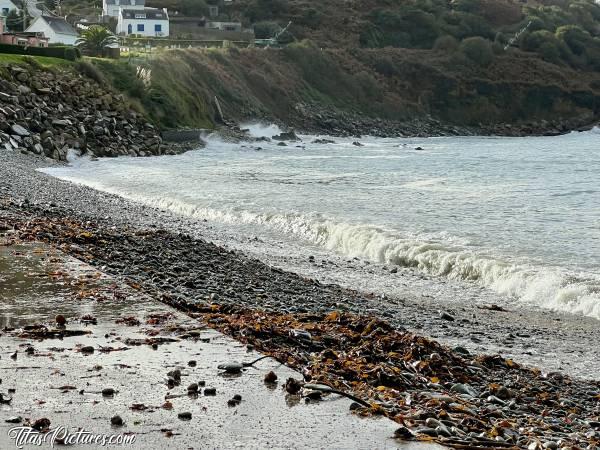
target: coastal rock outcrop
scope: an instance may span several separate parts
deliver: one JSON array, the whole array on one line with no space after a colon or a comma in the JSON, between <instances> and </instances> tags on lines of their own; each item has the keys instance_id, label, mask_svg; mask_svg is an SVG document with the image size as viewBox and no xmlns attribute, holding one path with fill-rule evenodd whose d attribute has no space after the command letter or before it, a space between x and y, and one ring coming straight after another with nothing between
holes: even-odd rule
<instances>
[{"instance_id":1,"label":"coastal rock outcrop","mask_svg":"<svg viewBox=\"0 0 600 450\"><path fill-rule=\"evenodd\" d=\"M158 130L140 114L130 108L122 95L110 92L94 81L72 71L52 71L34 67L11 65L0 72L0 149L30 153L64 161L69 151L74 151L79 155L87 154L93 157L111 157L123 155L136 156L149 156L177 152L171 148L164 147Z\"/></svg>"}]
</instances>

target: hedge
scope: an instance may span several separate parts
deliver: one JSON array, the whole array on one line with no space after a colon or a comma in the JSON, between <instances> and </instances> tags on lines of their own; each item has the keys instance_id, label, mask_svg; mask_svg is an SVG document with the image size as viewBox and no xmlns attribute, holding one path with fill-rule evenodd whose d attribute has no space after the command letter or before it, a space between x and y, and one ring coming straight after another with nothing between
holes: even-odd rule
<instances>
[{"instance_id":1,"label":"hedge","mask_svg":"<svg viewBox=\"0 0 600 450\"><path fill-rule=\"evenodd\" d=\"M67 46L37 47L27 47L16 45L6 44L0 43L0 53L25 55L34 56L41 56L59 58L74 61L79 58L81 58L81 53L79 49L75 47Z\"/></svg>"}]
</instances>

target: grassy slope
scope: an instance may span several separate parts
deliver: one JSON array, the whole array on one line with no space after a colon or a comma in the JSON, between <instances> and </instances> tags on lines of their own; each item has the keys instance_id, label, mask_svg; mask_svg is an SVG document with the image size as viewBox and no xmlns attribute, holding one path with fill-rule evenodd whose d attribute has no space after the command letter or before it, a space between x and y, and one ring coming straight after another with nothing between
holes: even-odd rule
<instances>
[{"instance_id":1,"label":"grassy slope","mask_svg":"<svg viewBox=\"0 0 600 450\"><path fill-rule=\"evenodd\" d=\"M483 68L456 54L450 55L433 51L398 49L322 50L313 46L294 45L282 50L239 49L219 50L180 50L167 52L152 62L152 88L146 90L135 76L135 68L126 64L99 60L94 62L114 84L145 108L155 121L167 127L183 126L208 127L213 125L216 114L213 98L217 95L227 118L241 120L251 118L273 118L294 123L297 114L295 105L306 103L345 112L400 121L430 115L458 125L494 124L499 122L522 123L544 120L577 119L578 123L590 122L600 111L600 78L594 73L583 74L547 63L530 55L519 53L497 57L489 67Z\"/></svg>"},{"instance_id":2,"label":"grassy slope","mask_svg":"<svg viewBox=\"0 0 600 450\"><path fill-rule=\"evenodd\" d=\"M40 65L44 67L70 67L74 64L72 62L67 60L58 58L25 56L21 55L5 54L0 54L0 64L4 65L9 64L16 64L31 63Z\"/></svg>"}]
</instances>

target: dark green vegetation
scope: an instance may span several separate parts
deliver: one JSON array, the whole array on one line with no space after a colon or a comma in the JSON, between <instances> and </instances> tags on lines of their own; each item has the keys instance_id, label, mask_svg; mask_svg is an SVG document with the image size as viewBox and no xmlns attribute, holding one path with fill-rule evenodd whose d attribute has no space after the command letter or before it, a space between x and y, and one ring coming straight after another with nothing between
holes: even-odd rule
<instances>
[{"instance_id":1,"label":"dark green vegetation","mask_svg":"<svg viewBox=\"0 0 600 450\"><path fill-rule=\"evenodd\" d=\"M450 54L434 50L378 49L320 49L313 44L301 43L291 45L281 50L241 49L211 50L175 50L166 52L149 63L149 72L137 73L136 66L107 60L93 59L81 66L84 71L97 79L106 80L125 93L151 116L155 122L165 127L188 126L212 126L217 116L213 100L217 96L228 119L237 120L254 118L277 119L299 126L320 120L317 110L335 111L365 117L404 121L431 115L443 121L459 125L522 124L544 120L573 127L592 122L598 114L600 106L600 83L595 73L578 73L572 69L551 64L532 55L518 52L497 55L482 65L459 52ZM460 44L475 58L490 58L490 52L476 48L481 43L477 39Z\"/></svg>"},{"instance_id":2,"label":"dark green vegetation","mask_svg":"<svg viewBox=\"0 0 600 450\"><path fill-rule=\"evenodd\" d=\"M118 44L117 38L114 34L104 27L100 26L92 26L82 32L76 44L86 55L93 56L102 56L105 51L106 47Z\"/></svg>"},{"instance_id":3,"label":"dark green vegetation","mask_svg":"<svg viewBox=\"0 0 600 450\"><path fill-rule=\"evenodd\" d=\"M258 23L261 31L265 29L265 21L283 26L289 21L294 22L290 32L299 39L311 39L321 46L377 48L392 47L418 49L433 49L440 39L453 38L459 42L474 37L485 38L498 54L508 46L534 53L548 62L586 70L600 70L600 6L593 0L547 0L522 2L517 0L358 0L350 2L339 0L324 2L292 0L240 0L228 8L231 17L239 17L249 23ZM482 62L487 63L489 57L484 57Z\"/></svg>"},{"instance_id":4,"label":"dark green vegetation","mask_svg":"<svg viewBox=\"0 0 600 450\"><path fill-rule=\"evenodd\" d=\"M55 58L59 58L74 61L81 57L79 49L69 46L53 46L45 48L43 47L29 47L14 45L0 43L0 53L5 54L25 55L32 56L37 56Z\"/></svg>"}]
</instances>

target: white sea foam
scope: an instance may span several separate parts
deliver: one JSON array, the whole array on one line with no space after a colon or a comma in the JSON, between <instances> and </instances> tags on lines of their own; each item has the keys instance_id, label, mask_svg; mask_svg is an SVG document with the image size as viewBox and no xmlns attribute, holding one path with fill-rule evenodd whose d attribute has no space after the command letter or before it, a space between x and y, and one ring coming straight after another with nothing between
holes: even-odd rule
<instances>
[{"instance_id":1,"label":"white sea foam","mask_svg":"<svg viewBox=\"0 0 600 450\"><path fill-rule=\"evenodd\" d=\"M242 124L241 127L243 129L248 129L251 136L257 138L265 137L270 138L279 134L281 134L282 131L279 126L273 124L255 123L248 123L246 124Z\"/></svg>"},{"instance_id":2,"label":"white sea foam","mask_svg":"<svg viewBox=\"0 0 600 450\"><path fill-rule=\"evenodd\" d=\"M532 265L518 264L475 250L456 245L452 242L422 238L418 236L403 236L401 232L368 225L359 225L340 222L314 215L309 216L296 213L282 213L259 214L247 211L220 210L200 207L171 198L156 198L134 195L131 199L185 216L233 225L250 224L268 227L289 235L294 235L332 251L350 257L357 257L379 263L415 268L431 275L478 283L503 295L518 299L529 304L557 311L584 315L600 319L600 280L591 274L577 277L558 268L538 267Z\"/></svg>"}]
</instances>

